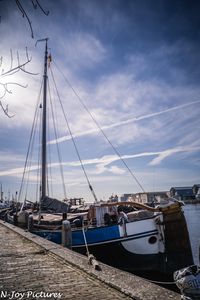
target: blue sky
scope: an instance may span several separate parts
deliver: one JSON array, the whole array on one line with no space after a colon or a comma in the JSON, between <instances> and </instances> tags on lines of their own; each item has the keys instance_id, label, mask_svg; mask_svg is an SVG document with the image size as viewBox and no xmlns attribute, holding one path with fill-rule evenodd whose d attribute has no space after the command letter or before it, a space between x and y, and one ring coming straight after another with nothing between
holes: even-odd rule
<instances>
[{"instance_id":1,"label":"blue sky","mask_svg":"<svg viewBox=\"0 0 200 300\"><path fill-rule=\"evenodd\" d=\"M8 86L12 93L7 93L2 102L9 105L9 111L15 115L9 120L0 110L0 177L5 193L14 193L19 189L35 107L41 83L43 63L44 44L35 45L37 39L48 37L50 51L53 59L52 68L68 120L89 178L98 198L107 199L112 193L120 195L124 193L141 192L140 188L117 158L112 149L81 105L58 69L62 71L67 79L90 111L146 191L168 190L173 186L189 186L200 182L200 164L199 153L200 149L199 126L200 107L199 86L200 71L199 66L200 22L198 1L114 0L82 0L66 1L40 0L42 7L50 13L46 17L38 7L35 11L30 1L21 1L32 23L35 39L31 38L30 28L26 19L21 14L14 1L0 1L0 13L1 17L0 30L1 41L0 46L0 55L3 59L0 71L10 68L10 48L12 51L15 65L17 50L21 61L26 59L25 48L28 47L28 52L32 60L26 67L27 71L39 74L31 75L20 72L6 78L1 76L0 82L16 82L29 86L25 88L14 85ZM62 116L58 111L58 119L60 124L59 135L59 145L62 151L62 157L67 196L80 196L88 200L92 199ZM58 161L52 149L53 170L52 180L54 187L54 196L62 199L62 187L59 171ZM30 174L31 188L29 198L34 199L35 195L33 191L36 185L36 170ZM55 138L49 137L49 143L55 151ZM4 92L0 84L0 96Z\"/></svg>"}]
</instances>

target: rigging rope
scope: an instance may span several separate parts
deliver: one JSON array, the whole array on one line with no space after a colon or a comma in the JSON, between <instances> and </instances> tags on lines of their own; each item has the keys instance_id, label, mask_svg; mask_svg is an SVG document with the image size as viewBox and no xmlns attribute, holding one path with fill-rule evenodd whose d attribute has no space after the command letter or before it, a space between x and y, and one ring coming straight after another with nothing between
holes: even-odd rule
<instances>
[{"instance_id":1,"label":"rigging rope","mask_svg":"<svg viewBox=\"0 0 200 300\"><path fill-rule=\"evenodd\" d=\"M72 90L75 95L83 107L90 116L93 121L104 137L110 145L115 153L119 158L127 169L131 175L140 187L143 192L145 192L144 188L143 187L137 178L127 164L119 152L107 136L104 131L101 127L100 125L94 117L81 98L72 85L66 77L64 73L60 69L54 61L54 63L57 69L63 76L68 85Z\"/></svg>"},{"instance_id":2,"label":"rigging rope","mask_svg":"<svg viewBox=\"0 0 200 300\"><path fill-rule=\"evenodd\" d=\"M62 159L61 154L58 143L57 144L58 136L55 118L53 107L52 99L50 90L49 81L48 82L48 86L49 96L51 108L52 117L53 121L54 133L56 141L57 155L58 153L59 165L60 169L61 177L63 188L64 195L65 199L67 198L66 191L65 183L64 178L64 174L62 164Z\"/></svg>"},{"instance_id":3,"label":"rigging rope","mask_svg":"<svg viewBox=\"0 0 200 300\"><path fill-rule=\"evenodd\" d=\"M42 89L42 85L41 83L40 93L39 91L38 99L36 105L35 113L34 115L31 131L31 133L28 145L28 150L26 155L26 159L25 161L23 173L20 187L18 199L20 200L22 192L22 190L24 182L26 171L27 166L28 162L29 155L31 147L32 140L36 123L36 120L38 108L41 94ZM22 211L24 206L25 202L26 199L24 199L23 205L21 207L20 211Z\"/></svg>"},{"instance_id":4,"label":"rigging rope","mask_svg":"<svg viewBox=\"0 0 200 300\"><path fill-rule=\"evenodd\" d=\"M54 85L56 90L57 96L59 100L65 121L67 125L69 133L71 137L75 150L81 165L83 171L88 184L90 190L95 200L96 203L97 201L97 197L95 193L88 177L85 169L81 158L79 152L74 138L70 127L69 124L68 120L66 116L62 102L58 91L54 76L52 70L51 66L50 65L50 69Z\"/></svg>"},{"instance_id":5,"label":"rigging rope","mask_svg":"<svg viewBox=\"0 0 200 300\"><path fill-rule=\"evenodd\" d=\"M27 199L28 187L29 181L31 170L32 165L32 161L34 146L35 139L36 133L36 127L38 122L39 114L39 105L37 108L37 114L36 118L35 127L33 131L33 135L31 143L29 158L29 166L27 168L27 176L26 187L25 200Z\"/></svg>"}]
</instances>

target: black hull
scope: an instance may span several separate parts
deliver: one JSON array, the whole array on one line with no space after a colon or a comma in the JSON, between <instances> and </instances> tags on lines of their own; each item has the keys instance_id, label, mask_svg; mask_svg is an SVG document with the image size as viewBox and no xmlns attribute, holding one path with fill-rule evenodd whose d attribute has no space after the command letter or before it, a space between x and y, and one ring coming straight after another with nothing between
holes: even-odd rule
<instances>
[{"instance_id":1,"label":"black hull","mask_svg":"<svg viewBox=\"0 0 200 300\"><path fill-rule=\"evenodd\" d=\"M121 242L112 242L114 243L100 244L88 247L90 254L93 254L96 258L98 260L104 263L120 269L131 273L143 271L151 271L171 275L177 270L188 266L193 264L193 258L189 255L186 259L185 255L183 260L182 253L177 252L173 253L168 253L168 256L166 258L166 253L148 254L141 255L132 253L128 251L122 246ZM86 253L86 247L72 247L75 251L85 255Z\"/></svg>"},{"instance_id":2,"label":"black hull","mask_svg":"<svg viewBox=\"0 0 200 300\"><path fill-rule=\"evenodd\" d=\"M95 245L96 246L89 246L89 252L94 255L96 259L104 263L120 269L128 272L143 271L156 271L166 273L166 266L165 261L164 254L161 253L157 254L142 255L136 254L131 253L124 248L120 242L115 242L115 243ZM85 255L86 253L86 247L72 247L75 251Z\"/></svg>"}]
</instances>

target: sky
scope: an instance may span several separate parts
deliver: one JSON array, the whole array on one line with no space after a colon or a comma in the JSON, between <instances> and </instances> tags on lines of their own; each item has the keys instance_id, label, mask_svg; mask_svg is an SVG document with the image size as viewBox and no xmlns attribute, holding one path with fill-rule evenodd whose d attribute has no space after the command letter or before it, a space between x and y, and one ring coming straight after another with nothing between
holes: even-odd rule
<instances>
[{"instance_id":1,"label":"sky","mask_svg":"<svg viewBox=\"0 0 200 300\"><path fill-rule=\"evenodd\" d=\"M44 42L35 42L48 37L48 51L52 58L48 72L49 110L50 117L52 105L55 109L55 118L59 128L55 137L53 123L49 120L48 147L49 166L51 161L52 168L49 172L49 192L52 197L63 198L63 186L60 173L62 167L67 197L82 197L87 201L93 200L76 152L67 126L66 118L73 136L85 171L98 199L107 199L111 195L147 191L168 191L175 186L192 186L200 183L200 139L199 135L200 97L199 81L200 77L200 30L199 1L179 0L72 0L39 0L42 9L50 14L45 15L38 5L35 10L30 0L19 0L29 18L22 17L22 13L14 0L0 0L0 55L1 59L0 70L0 99L5 108L8 104L10 119L0 109L0 182L6 197L19 193L32 125L37 101L42 102L40 90L43 76ZM22 189L29 200L34 200L38 197L36 191L39 171L37 161L40 135L36 130L30 172L26 175L30 184ZM26 73L22 70L9 76L1 75L11 69L11 59L13 68L27 60L26 47L30 61L25 67ZM62 164L61 168L55 151L58 147ZM59 101L63 104L64 114L60 109ZM31 26L34 32L31 38Z\"/></svg>"}]
</instances>

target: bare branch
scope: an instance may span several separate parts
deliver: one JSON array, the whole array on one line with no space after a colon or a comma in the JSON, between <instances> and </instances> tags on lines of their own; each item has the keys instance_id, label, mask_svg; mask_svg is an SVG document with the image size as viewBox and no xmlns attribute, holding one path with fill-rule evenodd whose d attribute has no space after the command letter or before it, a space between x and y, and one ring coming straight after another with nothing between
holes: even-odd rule
<instances>
[{"instance_id":1,"label":"bare branch","mask_svg":"<svg viewBox=\"0 0 200 300\"><path fill-rule=\"evenodd\" d=\"M47 16L47 15L49 15L49 11L46 11L42 7L38 0L36 0L36 2L37 4L35 4L39 6L39 8L42 10L43 13ZM32 1L33 2L33 1ZM36 7L37 7L37 6Z\"/></svg>"},{"instance_id":2,"label":"bare branch","mask_svg":"<svg viewBox=\"0 0 200 300\"><path fill-rule=\"evenodd\" d=\"M3 99L5 96L7 92L7 90L4 86L4 91L2 95L1 97L0 95L0 99Z\"/></svg>"},{"instance_id":3,"label":"bare branch","mask_svg":"<svg viewBox=\"0 0 200 300\"><path fill-rule=\"evenodd\" d=\"M2 77L4 76L7 77L5 76L10 76L20 71L20 69L16 68L14 70L10 70L10 71L4 74L4 73L1 74L3 74ZM2 70L3 72L4 72L4 70Z\"/></svg>"},{"instance_id":4,"label":"bare branch","mask_svg":"<svg viewBox=\"0 0 200 300\"><path fill-rule=\"evenodd\" d=\"M3 63L3 57L1 55L0 60L0 69Z\"/></svg>"},{"instance_id":5,"label":"bare branch","mask_svg":"<svg viewBox=\"0 0 200 300\"><path fill-rule=\"evenodd\" d=\"M31 61L32 58L29 58L28 52L28 48L26 46L26 55L27 61Z\"/></svg>"},{"instance_id":6,"label":"bare branch","mask_svg":"<svg viewBox=\"0 0 200 300\"><path fill-rule=\"evenodd\" d=\"M37 4L35 4L33 0L31 0L32 4L35 10L36 8L37 10Z\"/></svg>"},{"instance_id":7,"label":"bare branch","mask_svg":"<svg viewBox=\"0 0 200 300\"><path fill-rule=\"evenodd\" d=\"M18 64L17 66L12 68L7 71L2 70L2 72L1 76L13 75L14 74L20 70L22 70L22 71L27 73L28 74L34 75L38 75L38 73L29 72L25 70L25 66L30 62L32 58L29 58L27 47L26 48L26 61L24 63L20 64L20 59L18 51L17 52L17 60ZM13 65L13 61L12 50L11 51L11 66Z\"/></svg>"},{"instance_id":8,"label":"bare branch","mask_svg":"<svg viewBox=\"0 0 200 300\"><path fill-rule=\"evenodd\" d=\"M8 88L9 85L16 85L23 88L27 88L27 85L23 85L16 82L12 82L2 83L0 81L0 84L3 88L3 94L4 95L0 96L0 99L4 98L6 94L7 93L12 94L12 91L9 89Z\"/></svg>"},{"instance_id":9,"label":"bare branch","mask_svg":"<svg viewBox=\"0 0 200 300\"><path fill-rule=\"evenodd\" d=\"M38 75L38 73L33 73L28 71L21 67L19 67L20 70L28 74L33 75Z\"/></svg>"},{"instance_id":10,"label":"bare branch","mask_svg":"<svg viewBox=\"0 0 200 300\"><path fill-rule=\"evenodd\" d=\"M15 2L19 10L22 14L22 17L26 19L29 25L31 33L31 37L34 38L34 34L32 24L30 19L27 13L26 12L26 11L20 1L22 0L15 0ZM45 10L44 9L40 3L39 0L30 0L32 3L34 9L37 9L38 6L42 12L47 16L49 15L49 11ZM0 17L0 24L1 22L1 15ZM2 0L0 0L0 1L4 1Z\"/></svg>"},{"instance_id":11,"label":"bare branch","mask_svg":"<svg viewBox=\"0 0 200 300\"><path fill-rule=\"evenodd\" d=\"M28 52L27 47L26 48L26 58L25 62L21 63L20 56L18 52L16 54L16 64L18 65L13 67L14 58L13 60L13 53L11 49L10 52L10 69L5 71L4 72L3 65L3 57L0 58L0 71L2 67L2 70L0 76L0 77L4 77L11 76L20 71L24 72L31 75L38 75L35 73L30 72L26 70L25 71L25 67L29 62L30 64L31 59ZM5 99L6 94L12 94L12 91L10 87L13 86L11 85L18 86L23 88L27 88L27 85L24 85L17 82L11 82L13 81L5 82L5 83L0 81L1 92L0 97L0 107L5 115L10 118L15 116L13 115L11 115L8 110L8 105L6 105L1 101L4 97Z\"/></svg>"},{"instance_id":12,"label":"bare branch","mask_svg":"<svg viewBox=\"0 0 200 300\"><path fill-rule=\"evenodd\" d=\"M26 13L26 12L21 4L19 0L15 0L16 3L19 9L22 13L22 16L25 17L26 17L27 21L28 21L31 32L31 37L34 38L33 30L31 22L27 14Z\"/></svg>"},{"instance_id":13,"label":"bare branch","mask_svg":"<svg viewBox=\"0 0 200 300\"><path fill-rule=\"evenodd\" d=\"M12 67L13 65L13 60L12 49L10 49L11 60L11 64L10 69L14 68Z\"/></svg>"},{"instance_id":14,"label":"bare branch","mask_svg":"<svg viewBox=\"0 0 200 300\"><path fill-rule=\"evenodd\" d=\"M8 106L7 104L5 108L0 100L0 106L2 109L5 115L9 118L15 117L13 116L15 115L10 115L8 111Z\"/></svg>"}]
</instances>

